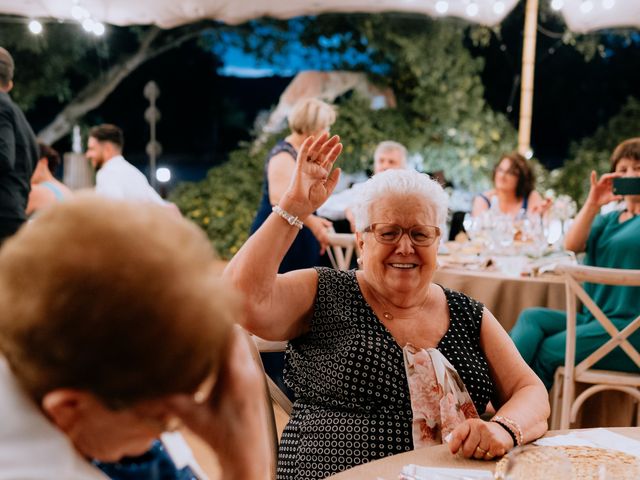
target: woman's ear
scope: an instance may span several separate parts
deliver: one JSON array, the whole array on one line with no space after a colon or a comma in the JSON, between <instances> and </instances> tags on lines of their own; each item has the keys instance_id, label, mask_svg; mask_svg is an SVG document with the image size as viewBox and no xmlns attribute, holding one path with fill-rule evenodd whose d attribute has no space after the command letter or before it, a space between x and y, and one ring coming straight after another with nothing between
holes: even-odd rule
<instances>
[{"instance_id":1,"label":"woman's ear","mask_svg":"<svg viewBox=\"0 0 640 480\"><path fill-rule=\"evenodd\" d=\"M71 431L82 416L87 404L91 400L87 397L89 393L71 389L57 389L46 394L43 398L41 404L42 408L51 421L61 430L66 433Z\"/></svg>"},{"instance_id":2,"label":"woman's ear","mask_svg":"<svg viewBox=\"0 0 640 480\"><path fill-rule=\"evenodd\" d=\"M362 251L364 246L364 241L361 232L355 232L356 241L356 245L357 245L359 251Z\"/></svg>"}]
</instances>

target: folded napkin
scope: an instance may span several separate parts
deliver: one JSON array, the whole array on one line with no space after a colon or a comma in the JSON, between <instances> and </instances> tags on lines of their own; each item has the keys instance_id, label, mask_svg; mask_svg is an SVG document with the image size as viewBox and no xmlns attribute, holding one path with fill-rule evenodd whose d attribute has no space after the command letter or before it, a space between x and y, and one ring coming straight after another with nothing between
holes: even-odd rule
<instances>
[{"instance_id":1,"label":"folded napkin","mask_svg":"<svg viewBox=\"0 0 640 480\"><path fill-rule=\"evenodd\" d=\"M450 468L445 468L427 467L410 464L403 467L399 479L402 480L474 480L493 479L494 477L491 471L470 469Z\"/></svg>"},{"instance_id":2,"label":"folded napkin","mask_svg":"<svg viewBox=\"0 0 640 480\"><path fill-rule=\"evenodd\" d=\"M436 445L442 443L442 439L468 418L478 418L478 413L461 378L451 363L436 348L420 349L408 343L403 349L404 360L410 394L411 406L413 414L412 433L414 448Z\"/></svg>"},{"instance_id":3,"label":"folded napkin","mask_svg":"<svg viewBox=\"0 0 640 480\"><path fill-rule=\"evenodd\" d=\"M568 434L538 439L533 443L543 446L586 446L614 450L640 457L640 441L638 441L603 428L595 428L597 429L579 430Z\"/></svg>"}]
</instances>

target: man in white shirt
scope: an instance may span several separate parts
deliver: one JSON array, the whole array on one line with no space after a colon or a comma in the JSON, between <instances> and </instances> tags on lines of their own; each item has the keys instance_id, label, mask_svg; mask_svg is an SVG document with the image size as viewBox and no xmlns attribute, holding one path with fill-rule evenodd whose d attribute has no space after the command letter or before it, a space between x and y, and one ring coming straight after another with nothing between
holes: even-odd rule
<instances>
[{"instance_id":1,"label":"man in white shirt","mask_svg":"<svg viewBox=\"0 0 640 480\"><path fill-rule=\"evenodd\" d=\"M331 196L317 211L318 215L329 219L333 221L348 220L350 224L352 232L355 231L354 220L352 210L353 205L358 201L359 194L362 184L354 184L352 187ZM374 175L390 169L403 169L407 167L407 149L400 143L388 140L378 144L374 153Z\"/></svg>"},{"instance_id":2,"label":"man in white shirt","mask_svg":"<svg viewBox=\"0 0 640 480\"><path fill-rule=\"evenodd\" d=\"M96 170L96 193L108 197L116 199L149 202L164 205L168 205L150 185L144 175L135 167L124 159L122 152L124 141L122 130L117 126L109 124L102 124L91 129L89 135L86 156Z\"/></svg>"}]
</instances>

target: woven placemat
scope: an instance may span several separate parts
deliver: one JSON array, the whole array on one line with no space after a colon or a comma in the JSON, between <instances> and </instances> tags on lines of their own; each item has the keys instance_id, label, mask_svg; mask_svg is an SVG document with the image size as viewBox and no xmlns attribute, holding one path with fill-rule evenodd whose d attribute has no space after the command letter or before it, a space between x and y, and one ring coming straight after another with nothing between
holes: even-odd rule
<instances>
[{"instance_id":1,"label":"woven placemat","mask_svg":"<svg viewBox=\"0 0 640 480\"><path fill-rule=\"evenodd\" d=\"M496 478L504 478L507 466L511 456L517 455L518 474L517 479L536 480L598 480L602 478L621 480L640 480L640 462L638 458L632 455L617 451L599 448L580 446L530 446L519 452L508 454L496 464ZM570 461L571 475L569 479L566 471L561 468L564 459Z\"/></svg>"}]
</instances>

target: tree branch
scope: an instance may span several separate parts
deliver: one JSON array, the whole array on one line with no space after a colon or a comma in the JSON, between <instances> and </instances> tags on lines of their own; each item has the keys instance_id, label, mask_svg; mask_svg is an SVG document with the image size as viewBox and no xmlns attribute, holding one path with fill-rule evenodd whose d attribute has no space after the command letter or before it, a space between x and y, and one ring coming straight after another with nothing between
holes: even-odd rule
<instances>
[{"instance_id":1,"label":"tree branch","mask_svg":"<svg viewBox=\"0 0 640 480\"><path fill-rule=\"evenodd\" d=\"M153 48L152 43L157 40L163 31L157 27L150 28L142 39L138 49L127 58L112 67L104 74L87 84L80 92L52 121L38 133L38 139L47 144L52 144L70 132L79 119L87 113L101 105L104 101L117 87L125 78L144 63L194 38L211 27L203 25L176 38L170 40Z\"/></svg>"}]
</instances>

